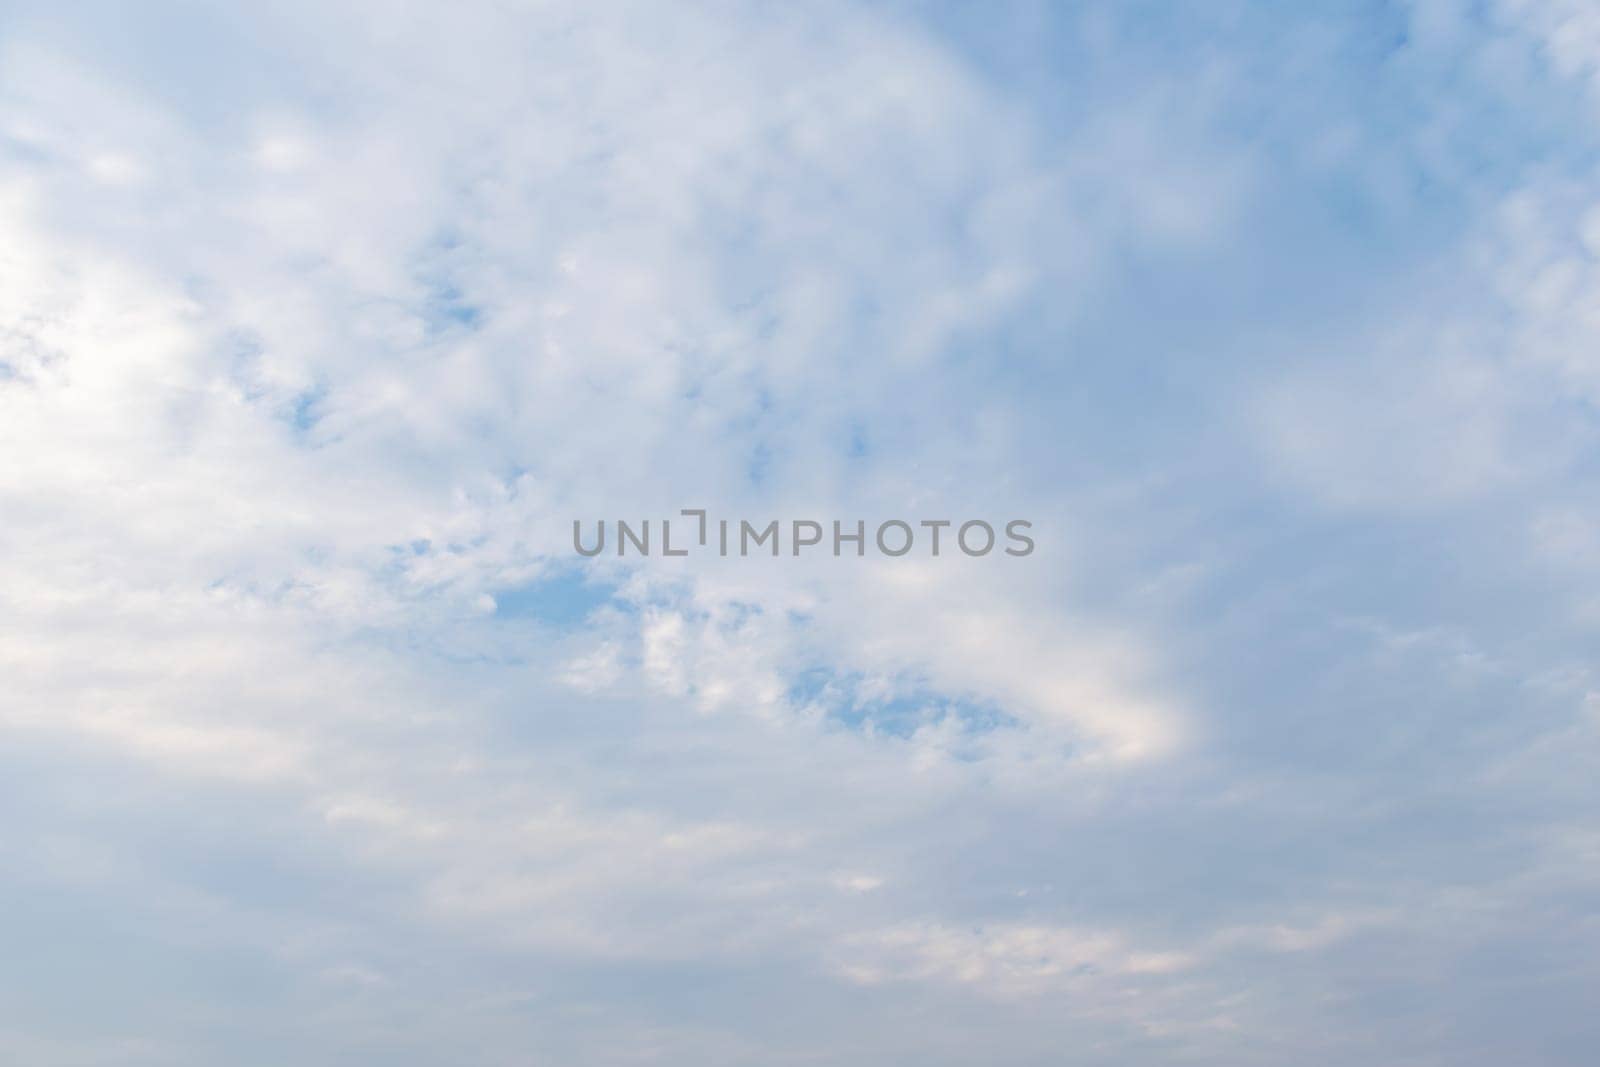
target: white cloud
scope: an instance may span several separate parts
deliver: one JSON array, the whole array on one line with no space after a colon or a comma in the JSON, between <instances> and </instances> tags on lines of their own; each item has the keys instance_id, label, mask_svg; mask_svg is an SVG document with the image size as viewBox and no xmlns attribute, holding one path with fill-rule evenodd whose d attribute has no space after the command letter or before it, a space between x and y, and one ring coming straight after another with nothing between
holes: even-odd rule
<instances>
[{"instance_id":1,"label":"white cloud","mask_svg":"<svg viewBox=\"0 0 1600 1067\"><path fill-rule=\"evenodd\" d=\"M1470 672L1380 655L1325 625L1334 586L1276 570L1275 513L1422 524L1570 480L1589 431L1564 405L1592 401L1593 175L1527 181L1495 217L1414 274L1403 322L1354 321L1302 359L1231 362L1247 303L1194 308L1264 281L1273 198L1321 195L1331 173L1365 194L1415 167L1442 184L1463 180L1432 139L1473 124L1425 114L1418 143L1394 149L1349 100L1314 100L1307 129L1270 114L1271 55L1225 33L1191 55L1113 13L1053 16L1049 81L1036 87L903 14L832 5L785 11L472 6L407 12L356 4L111 22L68 11L21 16L0 57L0 670L7 877L39 919L23 1020L0 1018L0 1047L31 1063L325 1061L379 1047L396 1062L762 1062L1049 1062L1067 1042L1118 1063L1162 1062L1176 1041L1202 1062L1237 1062L1253 1046L1303 1053L1340 981L1258 957L1337 958L1370 926L1455 959L1477 950L1427 921L1425 906L1478 874L1498 915L1582 880L1552 858L1528 882L1497 876L1516 848L1416 830L1411 810L1488 819L1448 783L1467 781L1546 818L1547 841L1578 843L1589 735L1569 732L1591 686L1558 641L1501 655L1484 627L1434 625L1428 598L1339 606L1383 634L1450 633L1504 670ZM566 573L571 518L660 518L695 505L732 518L1032 518L1039 550L1017 559L595 561L586 573L616 593L579 622L517 616L506 593ZM1592 508L1577 497L1526 511L1532 556L1592 579ZM1581 15L1542 21L1563 72L1583 74ZM1125 94L1107 91L1105 65L1143 69ZM82 994L125 983L127 1015ZM1515 701L1520 727L1472 710ZM1282 332L1324 331L1314 308ZM1057 43L1086 65L1061 72Z\"/></svg>"}]
</instances>

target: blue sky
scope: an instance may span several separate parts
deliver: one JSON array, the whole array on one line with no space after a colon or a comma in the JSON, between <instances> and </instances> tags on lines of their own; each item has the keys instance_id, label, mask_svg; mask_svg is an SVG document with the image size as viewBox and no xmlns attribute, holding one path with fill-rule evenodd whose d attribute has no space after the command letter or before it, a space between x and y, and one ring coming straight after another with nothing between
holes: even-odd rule
<instances>
[{"instance_id":1,"label":"blue sky","mask_svg":"<svg viewBox=\"0 0 1600 1067\"><path fill-rule=\"evenodd\" d=\"M0 887L0 1061L56 1065L1179 1064L1581 1065L1593 1057L1600 978L1600 508L1600 11L1584 0L1270 4L507 4L0 4ZM577 558L572 519L673 517L684 507L736 519L1028 518L1038 547L1030 557Z\"/></svg>"}]
</instances>

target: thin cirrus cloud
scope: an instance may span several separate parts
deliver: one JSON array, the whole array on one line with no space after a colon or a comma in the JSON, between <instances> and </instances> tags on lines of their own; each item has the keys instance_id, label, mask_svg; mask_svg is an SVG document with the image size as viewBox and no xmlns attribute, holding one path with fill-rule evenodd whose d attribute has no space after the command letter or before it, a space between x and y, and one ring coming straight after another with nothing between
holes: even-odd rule
<instances>
[{"instance_id":1,"label":"thin cirrus cloud","mask_svg":"<svg viewBox=\"0 0 1600 1067\"><path fill-rule=\"evenodd\" d=\"M1596 47L1583 5L1318 5L1303 11L960 5L403 7L351 4L258 11L7 4L0 41L0 726L0 873L8 900L0 1052L25 1063L1034 1063L1119 1063L1577 1062L1593 1042L1596 681L1600 520L1593 511ZM1031 558L576 558L571 519L672 517L687 506L738 519L1029 518L1039 545Z\"/></svg>"}]
</instances>

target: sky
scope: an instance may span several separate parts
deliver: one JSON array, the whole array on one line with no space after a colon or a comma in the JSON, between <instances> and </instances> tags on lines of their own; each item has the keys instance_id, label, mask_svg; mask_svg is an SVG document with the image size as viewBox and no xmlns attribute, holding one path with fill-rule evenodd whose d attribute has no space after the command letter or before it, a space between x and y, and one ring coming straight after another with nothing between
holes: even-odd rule
<instances>
[{"instance_id":1,"label":"sky","mask_svg":"<svg viewBox=\"0 0 1600 1067\"><path fill-rule=\"evenodd\" d=\"M40 1067L802 1065L1583 1065L1600 1041L1600 10L1590 0L888 3L0 2L0 1061ZM574 553L571 523L676 518L687 508L738 521L1030 521L1032 554L673 556Z\"/></svg>"}]
</instances>

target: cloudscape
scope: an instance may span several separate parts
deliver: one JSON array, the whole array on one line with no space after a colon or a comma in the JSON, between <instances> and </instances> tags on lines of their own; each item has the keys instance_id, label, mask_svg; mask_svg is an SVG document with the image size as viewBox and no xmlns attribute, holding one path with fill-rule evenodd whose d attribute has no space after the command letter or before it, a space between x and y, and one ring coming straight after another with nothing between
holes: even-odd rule
<instances>
[{"instance_id":1,"label":"cloudscape","mask_svg":"<svg viewBox=\"0 0 1600 1067\"><path fill-rule=\"evenodd\" d=\"M1600 8L1590 0L1233 2L518 2L0 3L0 1063L31 1067L551 1067L797 1065L1585 1067L1600 1045Z\"/></svg>"}]
</instances>

